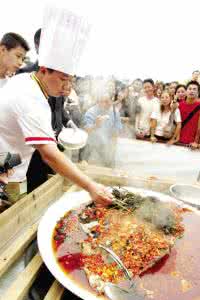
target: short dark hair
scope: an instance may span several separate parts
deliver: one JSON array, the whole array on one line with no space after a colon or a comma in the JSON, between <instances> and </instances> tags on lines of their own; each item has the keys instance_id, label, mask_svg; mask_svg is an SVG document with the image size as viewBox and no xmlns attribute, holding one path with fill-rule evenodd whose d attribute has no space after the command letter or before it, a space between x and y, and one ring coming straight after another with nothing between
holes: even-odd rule
<instances>
[{"instance_id":1,"label":"short dark hair","mask_svg":"<svg viewBox=\"0 0 200 300\"><path fill-rule=\"evenodd\" d=\"M186 90L186 86L183 84L178 84L175 90L175 95L177 93L178 89L182 87L183 88Z\"/></svg>"},{"instance_id":2,"label":"short dark hair","mask_svg":"<svg viewBox=\"0 0 200 300\"><path fill-rule=\"evenodd\" d=\"M169 85L174 84L178 85L178 82L177 81L173 81L169 83Z\"/></svg>"},{"instance_id":3,"label":"short dark hair","mask_svg":"<svg viewBox=\"0 0 200 300\"><path fill-rule=\"evenodd\" d=\"M190 85L196 85L198 88L198 92L200 90L200 86L198 82L193 80L191 81L189 81L186 86L186 91Z\"/></svg>"},{"instance_id":4,"label":"short dark hair","mask_svg":"<svg viewBox=\"0 0 200 300\"><path fill-rule=\"evenodd\" d=\"M192 84L197 86L198 90L198 98L200 95L200 86L198 82L194 80L191 80L191 82L190 80L186 86L186 91L191 84L192 86Z\"/></svg>"},{"instance_id":5,"label":"short dark hair","mask_svg":"<svg viewBox=\"0 0 200 300\"><path fill-rule=\"evenodd\" d=\"M143 82L143 86L145 83L149 83L153 86L154 86L154 82L153 79L149 78L147 80L146 78Z\"/></svg>"},{"instance_id":6,"label":"short dark hair","mask_svg":"<svg viewBox=\"0 0 200 300\"><path fill-rule=\"evenodd\" d=\"M40 44L41 30L41 28L39 29L35 32L34 39L34 44L39 46Z\"/></svg>"},{"instance_id":7,"label":"short dark hair","mask_svg":"<svg viewBox=\"0 0 200 300\"><path fill-rule=\"evenodd\" d=\"M138 78L137 78L133 80L133 82L140 81L142 83L143 82L142 79Z\"/></svg>"},{"instance_id":8,"label":"short dark hair","mask_svg":"<svg viewBox=\"0 0 200 300\"><path fill-rule=\"evenodd\" d=\"M20 46L21 47L25 49L25 51L29 51L30 49L30 48L26 40L20 35L16 33L11 32L9 33L4 34L0 42L0 46L5 46L7 50L11 50L12 49Z\"/></svg>"},{"instance_id":9,"label":"short dark hair","mask_svg":"<svg viewBox=\"0 0 200 300\"><path fill-rule=\"evenodd\" d=\"M198 70L196 70L191 73L193 74L197 72L200 73L200 71Z\"/></svg>"}]
</instances>

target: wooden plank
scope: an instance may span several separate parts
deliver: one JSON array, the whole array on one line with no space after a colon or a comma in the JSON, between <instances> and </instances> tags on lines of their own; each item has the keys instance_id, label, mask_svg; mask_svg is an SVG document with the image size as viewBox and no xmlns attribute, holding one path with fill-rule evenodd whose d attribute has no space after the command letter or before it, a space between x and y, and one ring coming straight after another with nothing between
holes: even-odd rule
<instances>
[{"instance_id":1,"label":"wooden plank","mask_svg":"<svg viewBox=\"0 0 200 300\"><path fill-rule=\"evenodd\" d=\"M19 232L18 236L9 244L1 254L0 257L0 276L1 276L8 270L10 266L15 263L15 262L24 252L26 248L36 236L38 224L39 224L39 220L33 224L27 227L23 232ZM79 188L79 187L75 185L72 186L67 189L67 192L74 192L80 189Z\"/></svg>"},{"instance_id":2,"label":"wooden plank","mask_svg":"<svg viewBox=\"0 0 200 300\"><path fill-rule=\"evenodd\" d=\"M154 177L147 177L133 176L129 176L128 173L122 170L112 169L99 167L91 165L82 164L78 164L80 165L77 165L85 174L92 178L96 181L101 183L105 185L109 185L111 186L115 185L126 186L132 186L140 188L144 188L153 190L161 192L168 190L171 185L175 183L174 180L162 180L158 178Z\"/></svg>"},{"instance_id":3,"label":"wooden plank","mask_svg":"<svg viewBox=\"0 0 200 300\"><path fill-rule=\"evenodd\" d=\"M45 300L60 300L62 295L64 291L64 287L57 281L55 280L48 292L44 299Z\"/></svg>"},{"instance_id":4,"label":"wooden plank","mask_svg":"<svg viewBox=\"0 0 200 300\"><path fill-rule=\"evenodd\" d=\"M63 190L63 184L64 178L58 175L56 175L48 181L31 193L19 201L14 205L10 208L1 214L0 215L0 237L1 235L0 244L0 251L7 243L7 242L26 226L31 223L38 219L41 214L45 211L49 204L57 199L63 193L62 188Z\"/></svg>"},{"instance_id":5,"label":"wooden plank","mask_svg":"<svg viewBox=\"0 0 200 300\"><path fill-rule=\"evenodd\" d=\"M11 285L10 287L0 299L1 300L23 300L28 291L35 279L41 267L43 262L39 254L37 254L31 261L27 267L24 270Z\"/></svg>"},{"instance_id":6,"label":"wooden plank","mask_svg":"<svg viewBox=\"0 0 200 300\"><path fill-rule=\"evenodd\" d=\"M34 238L36 237L37 229L39 221L36 222L36 223L32 225L28 228L13 241L0 256L0 276L2 276L17 259L23 255L24 251Z\"/></svg>"}]
</instances>

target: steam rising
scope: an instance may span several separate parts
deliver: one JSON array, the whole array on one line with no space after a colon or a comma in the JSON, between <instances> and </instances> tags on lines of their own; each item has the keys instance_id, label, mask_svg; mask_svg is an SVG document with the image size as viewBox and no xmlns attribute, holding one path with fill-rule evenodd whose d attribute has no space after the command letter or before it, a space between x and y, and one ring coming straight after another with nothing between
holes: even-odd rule
<instances>
[{"instance_id":1,"label":"steam rising","mask_svg":"<svg viewBox=\"0 0 200 300\"><path fill-rule=\"evenodd\" d=\"M104 115L113 114L119 113L121 115L122 131L118 132L113 140L110 139L98 147L96 147L97 138L92 144L92 140L88 146L81 151L81 160L86 160L90 164L112 168L118 167L118 160L116 162L117 152L122 150L118 137L122 137L135 138L134 128L137 100L139 98L141 87L137 84L129 82L122 82L117 80L113 77L104 78L102 77L92 78L87 76L83 79L78 79L76 89L80 99L80 104L82 111L82 126L84 129L84 115L90 108L95 106L105 95L109 97L112 102L110 109L104 112ZM127 113L130 115L127 118ZM103 136L101 136L102 140Z\"/></svg>"},{"instance_id":2,"label":"steam rising","mask_svg":"<svg viewBox=\"0 0 200 300\"><path fill-rule=\"evenodd\" d=\"M164 203L154 198L148 197L147 197L143 204L138 209L136 213L138 217L153 224L158 228L160 229L164 229L166 233L170 233L173 228L175 227L176 223L175 215L172 209L168 203Z\"/></svg>"},{"instance_id":3,"label":"steam rising","mask_svg":"<svg viewBox=\"0 0 200 300\"><path fill-rule=\"evenodd\" d=\"M160 200L154 197L148 196L145 197L127 190L123 188L113 188L112 193L114 198L112 206L117 209L122 209L126 211L127 210L135 215L142 220L146 221L152 224L157 228L163 230L167 234L172 234L176 230L177 218L176 214L170 203L161 202Z\"/></svg>"}]
</instances>

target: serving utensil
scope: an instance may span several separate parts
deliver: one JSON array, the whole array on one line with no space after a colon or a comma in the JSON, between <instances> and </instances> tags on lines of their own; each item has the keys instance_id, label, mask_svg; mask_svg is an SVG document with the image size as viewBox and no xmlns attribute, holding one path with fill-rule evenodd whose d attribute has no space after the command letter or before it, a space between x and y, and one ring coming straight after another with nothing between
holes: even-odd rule
<instances>
[{"instance_id":1,"label":"serving utensil","mask_svg":"<svg viewBox=\"0 0 200 300\"><path fill-rule=\"evenodd\" d=\"M175 197L175 198L184 202L188 204L197 207L195 208L200 208L200 187L194 185L186 184L177 184L170 186L170 191L171 195Z\"/></svg>"},{"instance_id":2,"label":"serving utensil","mask_svg":"<svg viewBox=\"0 0 200 300\"><path fill-rule=\"evenodd\" d=\"M87 142L88 136L87 132L77 127L73 121L71 119L67 124L67 126L70 126L70 128L63 128L58 137L58 141L65 147L70 150L74 150L83 148L86 144Z\"/></svg>"},{"instance_id":3,"label":"serving utensil","mask_svg":"<svg viewBox=\"0 0 200 300\"><path fill-rule=\"evenodd\" d=\"M135 284L130 273L121 260L110 248L105 247L105 246L100 244L99 247L100 248L106 251L112 258L123 271L125 275L129 282L129 288L126 289L121 287L117 284L109 283L107 282L104 289L105 293L109 299L114 300L142 300L146 298L142 295L138 295L137 290L136 292Z\"/></svg>"}]
</instances>

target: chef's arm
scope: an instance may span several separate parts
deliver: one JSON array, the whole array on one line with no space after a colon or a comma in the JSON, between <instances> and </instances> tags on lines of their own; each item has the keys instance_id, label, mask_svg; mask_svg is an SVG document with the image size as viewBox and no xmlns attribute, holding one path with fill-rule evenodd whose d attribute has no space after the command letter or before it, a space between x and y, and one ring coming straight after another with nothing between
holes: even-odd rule
<instances>
[{"instance_id":1,"label":"chef's arm","mask_svg":"<svg viewBox=\"0 0 200 300\"><path fill-rule=\"evenodd\" d=\"M43 160L56 172L63 176L68 178L69 180L78 185L82 188L86 190L90 193L91 199L98 205L109 205L112 201L112 195L106 190L104 186L100 185L92 180L83 173L68 159L66 157L63 153L58 150L56 144L47 144L45 145L35 145L35 148L39 151L41 155Z\"/></svg>"},{"instance_id":2,"label":"chef's arm","mask_svg":"<svg viewBox=\"0 0 200 300\"><path fill-rule=\"evenodd\" d=\"M94 182L81 172L63 153L58 150L56 144L46 144L42 145L35 145L35 148L39 151L41 155L43 160L57 173L58 173L62 176L67 177L68 179L84 189L88 191L90 191L91 188Z\"/></svg>"}]
</instances>

